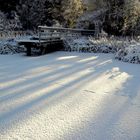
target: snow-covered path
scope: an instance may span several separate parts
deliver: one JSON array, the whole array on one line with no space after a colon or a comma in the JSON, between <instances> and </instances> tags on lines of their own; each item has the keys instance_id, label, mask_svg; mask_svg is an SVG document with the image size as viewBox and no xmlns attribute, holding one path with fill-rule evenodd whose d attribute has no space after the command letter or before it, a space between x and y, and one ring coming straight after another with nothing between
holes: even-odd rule
<instances>
[{"instance_id":1,"label":"snow-covered path","mask_svg":"<svg viewBox=\"0 0 140 140\"><path fill-rule=\"evenodd\" d=\"M0 56L0 140L140 140L140 65L130 64L121 62L114 60L112 55L104 54L93 54L75 53L57 52L45 56L35 57L27 57L18 55L8 56Z\"/></svg>"}]
</instances>

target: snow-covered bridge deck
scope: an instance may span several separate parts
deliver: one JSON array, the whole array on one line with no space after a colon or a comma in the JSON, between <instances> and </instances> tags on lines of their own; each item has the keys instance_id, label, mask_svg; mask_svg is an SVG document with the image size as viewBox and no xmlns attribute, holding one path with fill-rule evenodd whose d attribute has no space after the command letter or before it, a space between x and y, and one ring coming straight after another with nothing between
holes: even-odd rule
<instances>
[{"instance_id":1,"label":"snow-covered bridge deck","mask_svg":"<svg viewBox=\"0 0 140 140\"><path fill-rule=\"evenodd\" d=\"M18 44L20 45L24 45L26 48L27 52L27 56L31 56L32 54L32 48L40 49L40 53L38 54L45 54L45 53L54 51L61 50L63 46L63 43L62 39L58 38L51 39L53 38L49 38L45 40L43 40L25 39L21 40L17 40Z\"/></svg>"}]
</instances>

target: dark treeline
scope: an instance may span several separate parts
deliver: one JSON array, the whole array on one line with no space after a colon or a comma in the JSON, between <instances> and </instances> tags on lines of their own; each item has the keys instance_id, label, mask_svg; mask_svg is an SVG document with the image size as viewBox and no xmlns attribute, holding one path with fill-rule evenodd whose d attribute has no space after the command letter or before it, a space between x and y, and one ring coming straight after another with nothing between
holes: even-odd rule
<instances>
[{"instance_id":1,"label":"dark treeline","mask_svg":"<svg viewBox=\"0 0 140 140\"><path fill-rule=\"evenodd\" d=\"M60 25L66 27L74 27L78 23L77 19L81 16L87 11L89 7L81 0L0 0L0 12L1 10L0 16L1 14L0 25L2 29L2 23L4 23L3 17L6 18L6 21L13 19L16 21L18 20L22 26L23 29L35 29L40 25L44 25L51 26L55 24ZM93 13L94 12L104 9L104 10L98 18L102 22L101 27L104 30L109 34L122 35L139 35L140 29L140 1L138 0L101 0L95 1L93 0L92 9Z\"/></svg>"}]
</instances>

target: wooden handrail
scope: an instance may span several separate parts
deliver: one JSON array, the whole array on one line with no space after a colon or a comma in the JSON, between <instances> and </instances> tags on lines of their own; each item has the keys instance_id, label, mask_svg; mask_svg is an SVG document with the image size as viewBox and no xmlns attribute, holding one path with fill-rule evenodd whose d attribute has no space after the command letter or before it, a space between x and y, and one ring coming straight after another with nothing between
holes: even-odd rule
<instances>
[{"instance_id":1,"label":"wooden handrail","mask_svg":"<svg viewBox=\"0 0 140 140\"><path fill-rule=\"evenodd\" d=\"M73 28L69 28L55 27L42 26L38 26L39 30L43 29L44 30L49 30L56 31L54 30L59 31L70 31L75 32L73 31L80 32L95 32L95 30L79 29Z\"/></svg>"},{"instance_id":2,"label":"wooden handrail","mask_svg":"<svg viewBox=\"0 0 140 140\"><path fill-rule=\"evenodd\" d=\"M84 35L93 35L95 34L95 30L78 29L73 28L69 28L55 27L40 26L38 26L39 30L39 41L41 41L41 39L42 35L44 39L45 35L46 37L50 36L51 38L54 34L54 36L57 35L61 38L62 37L69 37L76 36L81 35L79 36Z\"/></svg>"}]
</instances>

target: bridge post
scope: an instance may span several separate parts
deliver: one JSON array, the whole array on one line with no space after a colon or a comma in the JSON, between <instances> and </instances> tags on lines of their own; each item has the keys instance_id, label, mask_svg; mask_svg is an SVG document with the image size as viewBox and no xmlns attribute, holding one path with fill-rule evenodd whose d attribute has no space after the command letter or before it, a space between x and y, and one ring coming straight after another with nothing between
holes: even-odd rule
<instances>
[{"instance_id":1,"label":"bridge post","mask_svg":"<svg viewBox=\"0 0 140 140\"><path fill-rule=\"evenodd\" d=\"M26 49L27 47L27 56L31 56L31 48L30 44L27 44Z\"/></svg>"}]
</instances>

